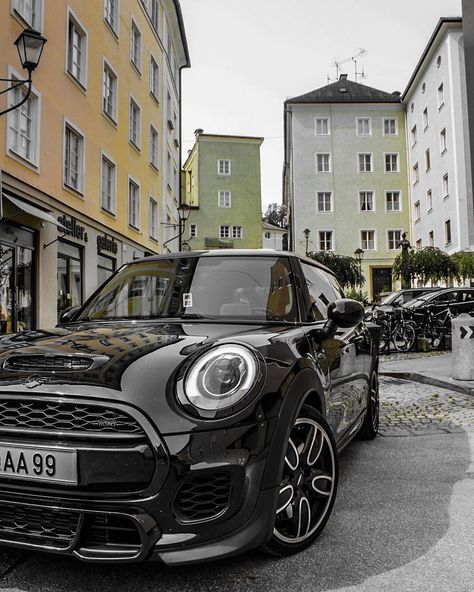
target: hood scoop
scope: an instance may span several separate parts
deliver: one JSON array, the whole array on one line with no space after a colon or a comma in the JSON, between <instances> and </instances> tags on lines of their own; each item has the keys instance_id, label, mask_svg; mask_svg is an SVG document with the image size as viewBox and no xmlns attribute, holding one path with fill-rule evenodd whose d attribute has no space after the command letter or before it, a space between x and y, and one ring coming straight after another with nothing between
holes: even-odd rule
<instances>
[{"instance_id":1,"label":"hood scoop","mask_svg":"<svg viewBox=\"0 0 474 592\"><path fill-rule=\"evenodd\" d=\"M96 356L90 357L74 355L52 355L24 354L22 355L13 355L8 357L3 364L4 369L12 371L35 372L61 372L76 371L83 372L95 368L109 360L108 356Z\"/></svg>"}]
</instances>

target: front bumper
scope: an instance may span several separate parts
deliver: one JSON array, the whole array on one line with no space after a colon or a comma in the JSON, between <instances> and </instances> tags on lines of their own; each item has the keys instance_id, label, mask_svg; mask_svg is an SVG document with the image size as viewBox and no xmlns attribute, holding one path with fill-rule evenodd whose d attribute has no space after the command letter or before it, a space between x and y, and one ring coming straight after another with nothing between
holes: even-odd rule
<instances>
[{"instance_id":1,"label":"front bumper","mask_svg":"<svg viewBox=\"0 0 474 592\"><path fill-rule=\"evenodd\" d=\"M84 424L65 430L63 423L55 433L56 415L39 429L10 424L5 428L5 417L12 417L11 408L5 401L24 401L24 397L0 394L0 426L1 440L17 446L22 443L67 447L78 451L78 486L39 483L0 477L0 544L71 555L86 561L136 561L154 559L170 564L190 563L236 554L264 544L271 535L275 513L277 487L262 488L263 478L269 455L270 443L276 420L262 421L251 425L168 436L159 435L150 421L136 409L120 403L101 400L96 409L108 407L138 425L140 429L111 432L84 431ZM94 407L95 403L77 398L66 403L80 409ZM61 403L61 399L50 396L46 399L50 409ZM28 417L37 418L36 408Z\"/></svg>"}]
</instances>

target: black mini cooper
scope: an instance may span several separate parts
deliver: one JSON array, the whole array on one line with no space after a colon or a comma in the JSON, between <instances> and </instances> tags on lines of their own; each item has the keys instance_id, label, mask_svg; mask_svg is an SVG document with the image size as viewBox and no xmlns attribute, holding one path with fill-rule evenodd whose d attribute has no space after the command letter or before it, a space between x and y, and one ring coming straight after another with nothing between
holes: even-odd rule
<instances>
[{"instance_id":1,"label":"black mini cooper","mask_svg":"<svg viewBox=\"0 0 474 592\"><path fill-rule=\"evenodd\" d=\"M0 340L0 544L67 554L89 561L133 561L153 558L174 565L229 556L259 547L278 555L292 554L307 547L325 527L335 501L338 479L338 452L356 436L374 439L379 424L377 327L363 324L363 309L357 302L345 299L333 274L313 261L287 252L222 250L150 257L125 265L78 309L67 312L56 329L13 334Z\"/></svg>"}]
</instances>

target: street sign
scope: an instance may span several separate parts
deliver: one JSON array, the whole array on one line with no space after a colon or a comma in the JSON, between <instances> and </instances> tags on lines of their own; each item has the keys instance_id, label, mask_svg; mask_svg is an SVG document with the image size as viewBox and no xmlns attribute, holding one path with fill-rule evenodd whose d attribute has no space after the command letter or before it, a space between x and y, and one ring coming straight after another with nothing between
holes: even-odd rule
<instances>
[{"instance_id":1,"label":"street sign","mask_svg":"<svg viewBox=\"0 0 474 592\"><path fill-rule=\"evenodd\" d=\"M474 326L470 326L464 327L466 326L461 326L460 329L461 339L466 339L464 338L470 339L474 339Z\"/></svg>"}]
</instances>

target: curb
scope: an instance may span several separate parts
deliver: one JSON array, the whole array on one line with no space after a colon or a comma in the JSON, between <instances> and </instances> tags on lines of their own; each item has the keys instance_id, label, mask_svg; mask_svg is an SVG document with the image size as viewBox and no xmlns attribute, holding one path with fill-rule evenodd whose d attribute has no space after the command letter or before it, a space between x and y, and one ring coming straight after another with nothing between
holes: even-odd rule
<instances>
[{"instance_id":1,"label":"curb","mask_svg":"<svg viewBox=\"0 0 474 592\"><path fill-rule=\"evenodd\" d=\"M415 372L394 371L386 370L379 370L379 374L382 376L387 376L404 380L409 380L455 391L464 394L474 396L474 388L467 385L460 384L452 379L444 378L439 378Z\"/></svg>"}]
</instances>

